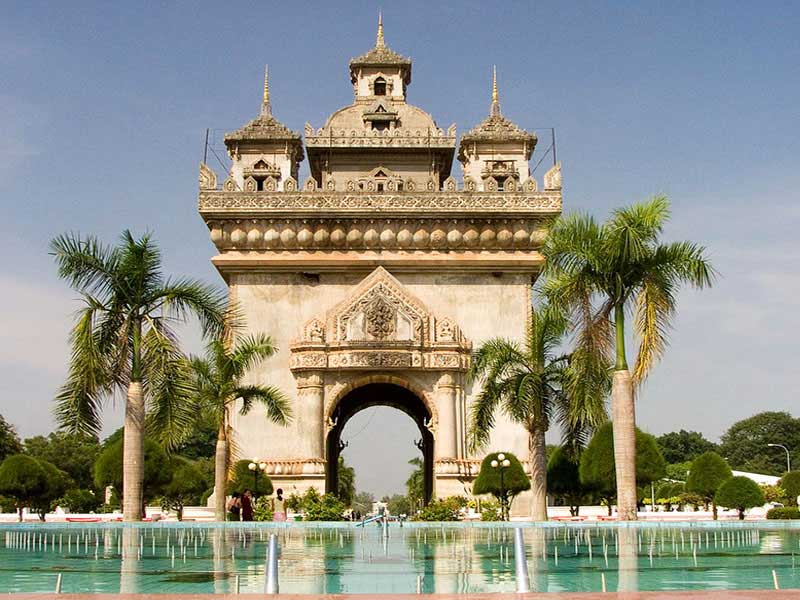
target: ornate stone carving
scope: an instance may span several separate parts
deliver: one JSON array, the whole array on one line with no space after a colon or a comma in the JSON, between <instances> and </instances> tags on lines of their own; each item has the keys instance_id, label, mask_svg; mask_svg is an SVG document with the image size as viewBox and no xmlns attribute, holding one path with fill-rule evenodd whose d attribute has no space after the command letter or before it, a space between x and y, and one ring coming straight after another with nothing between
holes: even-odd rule
<instances>
[{"instance_id":1,"label":"ornate stone carving","mask_svg":"<svg viewBox=\"0 0 800 600\"><path fill-rule=\"evenodd\" d=\"M325 338L324 323L318 319L313 319L305 326L304 339L313 342L324 342Z\"/></svg>"},{"instance_id":2,"label":"ornate stone carving","mask_svg":"<svg viewBox=\"0 0 800 600\"><path fill-rule=\"evenodd\" d=\"M379 369L399 369L466 370L469 366L471 346L452 319L434 317L421 302L409 293L400 282L380 266L358 285L352 296L329 311L325 318L314 318L303 327L301 339L291 346L290 368L299 371L314 369L362 370ZM325 331L333 333L333 338L327 338Z\"/></svg>"},{"instance_id":3,"label":"ornate stone carving","mask_svg":"<svg viewBox=\"0 0 800 600\"><path fill-rule=\"evenodd\" d=\"M201 162L199 169L199 177L198 181L200 190L216 190L217 184L217 178L216 173L203 162Z\"/></svg>"},{"instance_id":4,"label":"ornate stone carving","mask_svg":"<svg viewBox=\"0 0 800 600\"><path fill-rule=\"evenodd\" d=\"M524 192L529 193L537 192L538 184L535 178L530 177L523 183L522 188Z\"/></svg>"},{"instance_id":5,"label":"ornate stone carving","mask_svg":"<svg viewBox=\"0 0 800 600\"><path fill-rule=\"evenodd\" d=\"M371 212L379 210L385 213L410 213L421 215L431 212L483 213L490 211L534 212L538 213L555 214L561 211L561 194L559 190L549 190L542 192L479 192L467 189L476 193L440 192L392 193L333 193L308 190L310 179L306 183L306 191L293 193L236 192L236 184L230 177L223 185L232 187L225 192L205 190L200 192L199 205L202 214L261 211L275 211L297 213L327 211L358 211ZM405 192L411 192L410 181L406 181ZM327 184L329 188L334 185L331 179ZM467 180L466 185L471 186L474 182Z\"/></svg>"},{"instance_id":6,"label":"ornate stone carving","mask_svg":"<svg viewBox=\"0 0 800 600\"><path fill-rule=\"evenodd\" d=\"M283 186L283 192L292 192L297 190L298 185L297 180L293 177L289 177L284 181Z\"/></svg>"},{"instance_id":7,"label":"ornate stone carving","mask_svg":"<svg viewBox=\"0 0 800 600\"><path fill-rule=\"evenodd\" d=\"M269 175L263 182L263 190L267 192L273 192L277 191L278 183L275 177Z\"/></svg>"},{"instance_id":8,"label":"ornate stone carving","mask_svg":"<svg viewBox=\"0 0 800 600\"><path fill-rule=\"evenodd\" d=\"M318 183L315 178L310 176L305 182L303 187L304 191L309 192L315 192L318 188Z\"/></svg>"},{"instance_id":9,"label":"ornate stone carving","mask_svg":"<svg viewBox=\"0 0 800 600\"><path fill-rule=\"evenodd\" d=\"M244 191L249 192L253 192L257 190L257 183L254 177L250 176L245 179L244 184Z\"/></svg>"},{"instance_id":10,"label":"ornate stone carving","mask_svg":"<svg viewBox=\"0 0 800 600\"><path fill-rule=\"evenodd\" d=\"M451 176L446 179L444 183L444 187L445 191L453 192L457 190L457 183L455 179Z\"/></svg>"},{"instance_id":11,"label":"ornate stone carving","mask_svg":"<svg viewBox=\"0 0 800 600\"><path fill-rule=\"evenodd\" d=\"M545 190L561 190L562 186L561 163L559 162L549 169L544 176L544 186Z\"/></svg>"},{"instance_id":12,"label":"ornate stone carving","mask_svg":"<svg viewBox=\"0 0 800 600\"><path fill-rule=\"evenodd\" d=\"M384 340L393 337L396 329L396 315L394 310L384 299L379 297L374 300L367 308L365 312L366 324L366 331L372 337L379 340Z\"/></svg>"},{"instance_id":13,"label":"ornate stone carving","mask_svg":"<svg viewBox=\"0 0 800 600\"><path fill-rule=\"evenodd\" d=\"M445 318L437 321L437 326L436 335L437 341L449 341L451 342L455 340L454 336L455 326L452 320L448 318Z\"/></svg>"},{"instance_id":14,"label":"ornate stone carving","mask_svg":"<svg viewBox=\"0 0 800 600\"><path fill-rule=\"evenodd\" d=\"M238 186L232 176L228 176L225 180L223 184L223 192L234 192L238 190Z\"/></svg>"}]
</instances>

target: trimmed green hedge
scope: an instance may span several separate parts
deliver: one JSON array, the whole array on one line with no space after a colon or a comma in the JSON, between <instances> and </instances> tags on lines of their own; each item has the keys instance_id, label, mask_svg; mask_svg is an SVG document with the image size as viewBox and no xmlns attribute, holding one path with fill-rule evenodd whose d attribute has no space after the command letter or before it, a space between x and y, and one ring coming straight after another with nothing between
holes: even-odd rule
<instances>
[{"instance_id":1,"label":"trimmed green hedge","mask_svg":"<svg viewBox=\"0 0 800 600\"><path fill-rule=\"evenodd\" d=\"M766 519L777 520L781 520L800 519L800 508L794 507L776 507L769 510L766 515Z\"/></svg>"}]
</instances>

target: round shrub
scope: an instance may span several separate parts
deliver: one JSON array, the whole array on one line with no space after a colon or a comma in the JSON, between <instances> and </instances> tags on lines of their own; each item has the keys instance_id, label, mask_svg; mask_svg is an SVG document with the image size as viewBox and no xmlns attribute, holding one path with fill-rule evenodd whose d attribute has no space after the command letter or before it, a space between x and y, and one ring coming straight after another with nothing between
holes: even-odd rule
<instances>
[{"instance_id":1,"label":"round shrub","mask_svg":"<svg viewBox=\"0 0 800 600\"><path fill-rule=\"evenodd\" d=\"M433 500L419 512L415 520L424 521L456 521L460 520L459 502L451 498L446 498L441 500Z\"/></svg>"},{"instance_id":2,"label":"round shrub","mask_svg":"<svg viewBox=\"0 0 800 600\"><path fill-rule=\"evenodd\" d=\"M746 477L742 476L737 476L729 479L722 483L718 489L715 496L717 504L730 508L734 508L738 511L740 520L744 519L744 511L750 508L763 505L765 501L763 492L757 483Z\"/></svg>"},{"instance_id":3,"label":"round shrub","mask_svg":"<svg viewBox=\"0 0 800 600\"><path fill-rule=\"evenodd\" d=\"M107 443L99 455L94 466L94 473L95 483L99 489L103 489L107 486L112 486L121 500L123 488L123 439L120 438ZM150 438L144 438L144 466L143 499L148 502L159 493L161 486L169 481L171 476L168 457L159 444Z\"/></svg>"},{"instance_id":4,"label":"round shrub","mask_svg":"<svg viewBox=\"0 0 800 600\"><path fill-rule=\"evenodd\" d=\"M798 495L800 497L800 471L791 471L793 472L788 472L783 475L779 483L780 488L783 489L791 505L796 507Z\"/></svg>"},{"instance_id":5,"label":"round shrub","mask_svg":"<svg viewBox=\"0 0 800 600\"><path fill-rule=\"evenodd\" d=\"M61 507L72 513L90 513L96 511L102 503L102 499L96 495L91 490L74 488L67 491L64 495L58 502Z\"/></svg>"},{"instance_id":6,"label":"round shrub","mask_svg":"<svg viewBox=\"0 0 800 600\"><path fill-rule=\"evenodd\" d=\"M612 491L616 489L616 478L613 437L613 422L607 422L598 428L587 447L582 453L579 468L581 482L602 491ZM636 484L641 486L660 479L666 475L666 463L659 450L654 436L647 434L636 428L635 432L636 450Z\"/></svg>"},{"instance_id":7,"label":"round shrub","mask_svg":"<svg viewBox=\"0 0 800 600\"><path fill-rule=\"evenodd\" d=\"M769 510L766 515L766 518L772 520L789 520L800 519L800 508L796 507L776 507Z\"/></svg>"}]
</instances>

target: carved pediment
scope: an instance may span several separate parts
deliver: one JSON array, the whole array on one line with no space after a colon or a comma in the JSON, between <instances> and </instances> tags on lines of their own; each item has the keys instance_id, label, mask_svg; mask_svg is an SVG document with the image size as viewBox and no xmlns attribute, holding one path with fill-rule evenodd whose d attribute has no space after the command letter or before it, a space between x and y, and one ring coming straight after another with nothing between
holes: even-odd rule
<instances>
[{"instance_id":1,"label":"carved pediment","mask_svg":"<svg viewBox=\"0 0 800 600\"><path fill-rule=\"evenodd\" d=\"M351 297L333 310L330 319L334 341L342 343L377 342L403 342L421 345L425 341L427 334L426 328L429 315L422 303L411 295L398 280L382 267L377 267L356 289Z\"/></svg>"},{"instance_id":2,"label":"carved pediment","mask_svg":"<svg viewBox=\"0 0 800 600\"><path fill-rule=\"evenodd\" d=\"M464 370L468 368L471 346L453 319L446 317L440 318L432 314L424 304L383 267L378 267L356 287L350 297L337 305L323 317L314 318L303 326L300 339L292 347L291 369L329 369L449 369Z\"/></svg>"}]
</instances>

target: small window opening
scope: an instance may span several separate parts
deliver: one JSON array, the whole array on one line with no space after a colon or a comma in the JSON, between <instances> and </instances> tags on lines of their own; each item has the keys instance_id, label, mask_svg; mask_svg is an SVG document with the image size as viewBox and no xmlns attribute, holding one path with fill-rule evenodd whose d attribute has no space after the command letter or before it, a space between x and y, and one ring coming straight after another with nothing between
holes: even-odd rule
<instances>
[{"instance_id":1,"label":"small window opening","mask_svg":"<svg viewBox=\"0 0 800 600\"><path fill-rule=\"evenodd\" d=\"M373 121L372 124L372 128L373 130L382 131L386 130L388 127L388 123L380 121Z\"/></svg>"},{"instance_id":2,"label":"small window opening","mask_svg":"<svg viewBox=\"0 0 800 600\"><path fill-rule=\"evenodd\" d=\"M377 191L379 192L383 192L384 190L384 184L382 183L378 183L377 186Z\"/></svg>"},{"instance_id":3,"label":"small window opening","mask_svg":"<svg viewBox=\"0 0 800 600\"><path fill-rule=\"evenodd\" d=\"M256 190L259 191L263 191L264 189L264 179L256 179Z\"/></svg>"},{"instance_id":4,"label":"small window opening","mask_svg":"<svg viewBox=\"0 0 800 600\"><path fill-rule=\"evenodd\" d=\"M397 191L403 191L403 184L402 182L398 182L397 185Z\"/></svg>"},{"instance_id":5,"label":"small window opening","mask_svg":"<svg viewBox=\"0 0 800 600\"><path fill-rule=\"evenodd\" d=\"M386 82L383 78L379 77L374 82L374 95L379 96L386 96Z\"/></svg>"}]
</instances>

